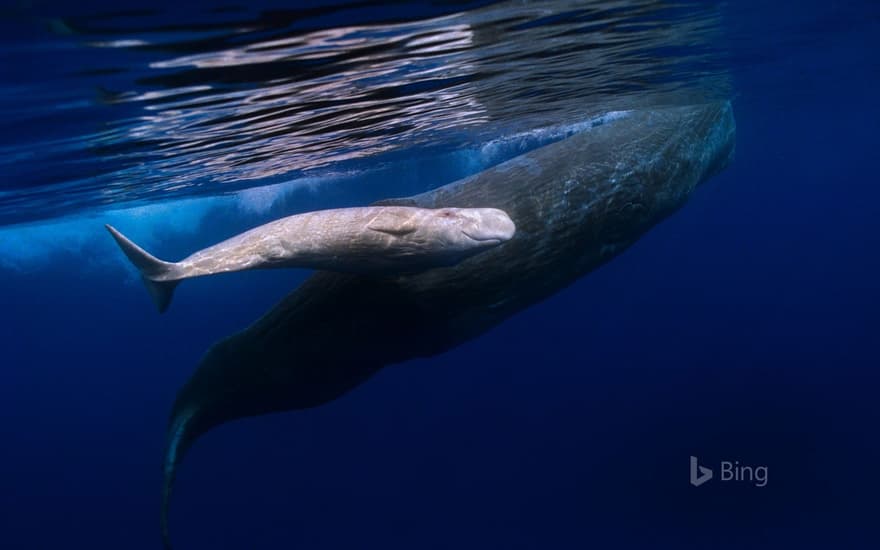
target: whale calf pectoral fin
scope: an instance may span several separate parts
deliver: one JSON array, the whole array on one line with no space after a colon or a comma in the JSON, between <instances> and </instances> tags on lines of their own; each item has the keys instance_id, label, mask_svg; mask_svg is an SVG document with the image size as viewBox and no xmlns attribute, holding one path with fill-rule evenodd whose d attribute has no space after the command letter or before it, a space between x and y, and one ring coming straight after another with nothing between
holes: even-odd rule
<instances>
[{"instance_id":1,"label":"whale calf pectoral fin","mask_svg":"<svg viewBox=\"0 0 880 550\"><path fill-rule=\"evenodd\" d=\"M415 229L414 227L410 228L392 227L376 227L371 225L367 228L379 232L389 234L395 236L402 236L413 232Z\"/></svg>"},{"instance_id":2,"label":"whale calf pectoral fin","mask_svg":"<svg viewBox=\"0 0 880 550\"><path fill-rule=\"evenodd\" d=\"M176 264L159 260L141 248L110 225L105 226L126 256L140 272L143 281L151 297L160 313L166 311L171 301L175 287L179 284L180 280L159 280L167 279L168 275L174 272Z\"/></svg>"},{"instance_id":3,"label":"whale calf pectoral fin","mask_svg":"<svg viewBox=\"0 0 880 550\"><path fill-rule=\"evenodd\" d=\"M380 232L396 236L402 236L416 231L416 225L413 221L411 216L398 211L386 210L380 213L368 223L367 228L371 230Z\"/></svg>"}]
</instances>

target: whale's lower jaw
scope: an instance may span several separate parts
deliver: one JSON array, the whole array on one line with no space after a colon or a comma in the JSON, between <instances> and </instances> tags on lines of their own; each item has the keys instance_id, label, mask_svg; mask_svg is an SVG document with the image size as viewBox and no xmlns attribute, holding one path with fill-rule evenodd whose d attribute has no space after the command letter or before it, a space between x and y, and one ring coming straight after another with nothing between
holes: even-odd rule
<instances>
[{"instance_id":1,"label":"whale's lower jaw","mask_svg":"<svg viewBox=\"0 0 880 550\"><path fill-rule=\"evenodd\" d=\"M177 398L169 429L170 452L166 456L166 495L170 498L174 474L187 449L203 432L235 418L317 406L350 391L384 366L414 358L438 354L479 335L519 311L551 295L617 255L651 227L681 206L696 186L728 164L734 150L735 124L729 102L631 113L588 131L542 148L469 178L413 197L382 202L428 208L490 206L506 211L518 229L513 239L451 267L392 277L317 272L247 329L214 345Z\"/></svg>"}]
</instances>

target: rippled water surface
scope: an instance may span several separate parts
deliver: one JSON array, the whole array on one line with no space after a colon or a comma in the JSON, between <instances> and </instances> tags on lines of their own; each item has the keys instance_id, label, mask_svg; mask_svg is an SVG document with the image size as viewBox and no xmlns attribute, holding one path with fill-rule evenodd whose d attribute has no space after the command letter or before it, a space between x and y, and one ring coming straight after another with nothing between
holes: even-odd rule
<instances>
[{"instance_id":1,"label":"rippled water surface","mask_svg":"<svg viewBox=\"0 0 880 550\"><path fill-rule=\"evenodd\" d=\"M765 17L758 2L623 0L580 1L560 0L545 2L396 2L377 6L367 2L325 2L273 8L207 3L124 3L124 10L68 2L20 3L0 12L0 171L0 224L77 212L83 208L219 193L310 176L351 173L435 149L448 151L483 144L496 138L573 124L604 111L664 103L682 103L731 94L731 70L829 50L843 37L868 30L877 22L846 8L847 1L803 11L793 2L786 18ZM795 82L788 94L806 88Z\"/></svg>"},{"instance_id":2,"label":"rippled water surface","mask_svg":"<svg viewBox=\"0 0 880 550\"><path fill-rule=\"evenodd\" d=\"M725 92L720 50L722 8L710 2L642 2L447 2L427 5L399 4L378 8L359 2L304 9L253 10L243 6L133 9L111 12L71 7L11 10L4 14L6 67L0 105L3 113L0 167L5 173L0 190L0 220L9 222L68 212L84 207L221 192L265 183L350 170L396 158L418 147L454 148L485 142L497 136L576 122L599 112L638 104L673 101Z\"/></svg>"}]
</instances>

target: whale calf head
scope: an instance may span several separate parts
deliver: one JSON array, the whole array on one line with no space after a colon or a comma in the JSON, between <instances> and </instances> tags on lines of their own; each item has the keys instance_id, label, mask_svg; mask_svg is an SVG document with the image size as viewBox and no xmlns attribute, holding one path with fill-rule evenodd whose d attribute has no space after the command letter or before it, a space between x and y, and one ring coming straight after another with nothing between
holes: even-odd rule
<instances>
[{"instance_id":1,"label":"whale calf head","mask_svg":"<svg viewBox=\"0 0 880 550\"><path fill-rule=\"evenodd\" d=\"M435 210L427 210L427 219L422 220L422 233L429 233L435 240L443 242L444 246L450 248L461 247L462 249L485 248L498 245L513 238L517 228L505 211L494 208L439 208Z\"/></svg>"},{"instance_id":2,"label":"whale calf head","mask_svg":"<svg viewBox=\"0 0 880 550\"><path fill-rule=\"evenodd\" d=\"M510 240L515 234L516 228L514 223L505 211L492 208L443 208L434 210L427 210L426 218L422 220L417 231L412 236L412 240L422 240L440 247L452 256L467 256L498 245Z\"/></svg>"},{"instance_id":3,"label":"whale calf head","mask_svg":"<svg viewBox=\"0 0 880 550\"><path fill-rule=\"evenodd\" d=\"M506 212L493 208L459 208L451 207L435 209L406 207L390 207L382 210L368 225L368 229L383 233L387 239L382 257L383 261L393 257L397 261L401 260L405 267L419 269L453 265L468 257L497 246L513 238L516 231L516 226Z\"/></svg>"},{"instance_id":4,"label":"whale calf head","mask_svg":"<svg viewBox=\"0 0 880 550\"><path fill-rule=\"evenodd\" d=\"M440 209L439 217L449 216L452 210L451 216L457 218L456 222L461 235L480 246L493 246L509 240L514 236L516 230L515 225L505 211L492 208L477 208L475 209Z\"/></svg>"}]
</instances>

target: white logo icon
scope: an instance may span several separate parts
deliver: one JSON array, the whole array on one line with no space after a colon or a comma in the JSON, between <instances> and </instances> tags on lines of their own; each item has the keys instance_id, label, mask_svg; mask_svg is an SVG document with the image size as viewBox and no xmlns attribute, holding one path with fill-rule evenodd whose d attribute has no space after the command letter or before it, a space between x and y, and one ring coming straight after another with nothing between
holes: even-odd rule
<instances>
[{"instance_id":1,"label":"white logo icon","mask_svg":"<svg viewBox=\"0 0 880 550\"><path fill-rule=\"evenodd\" d=\"M712 479L713 473L710 468L699 466L698 462L698 458L694 456L690 456L690 482L693 486L697 487Z\"/></svg>"}]
</instances>

